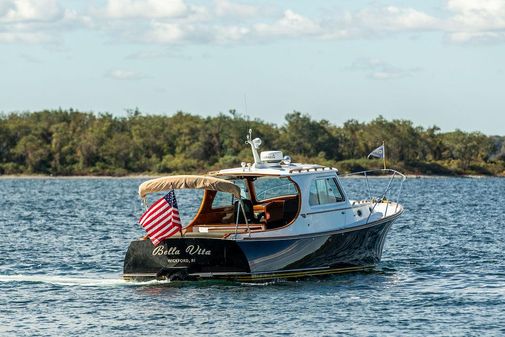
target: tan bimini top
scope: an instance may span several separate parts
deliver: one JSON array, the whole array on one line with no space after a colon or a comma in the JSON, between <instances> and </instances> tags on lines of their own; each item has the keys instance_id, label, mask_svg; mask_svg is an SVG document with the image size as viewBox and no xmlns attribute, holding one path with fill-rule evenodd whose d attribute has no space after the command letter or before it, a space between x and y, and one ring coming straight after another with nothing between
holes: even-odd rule
<instances>
[{"instance_id":1,"label":"tan bimini top","mask_svg":"<svg viewBox=\"0 0 505 337\"><path fill-rule=\"evenodd\" d=\"M139 186L139 195L143 200L147 194L152 193L166 191L173 189L198 189L211 190L231 193L236 197L240 199L240 188L236 185L229 181L215 177L194 175L180 175L176 176L172 176L162 177L146 181Z\"/></svg>"}]
</instances>

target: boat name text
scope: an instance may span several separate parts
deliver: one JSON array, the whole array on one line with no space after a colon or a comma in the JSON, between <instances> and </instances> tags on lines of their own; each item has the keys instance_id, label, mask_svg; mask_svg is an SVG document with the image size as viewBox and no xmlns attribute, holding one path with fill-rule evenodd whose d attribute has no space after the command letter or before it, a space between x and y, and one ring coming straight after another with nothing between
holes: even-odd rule
<instances>
[{"instance_id":1,"label":"boat name text","mask_svg":"<svg viewBox=\"0 0 505 337\"><path fill-rule=\"evenodd\" d=\"M181 255L181 250L174 246L170 247L158 246L152 251L152 255L155 256L168 256ZM202 248L198 245L188 245L185 251L185 253L192 256L195 255L205 255L210 256L212 251L207 249L203 248Z\"/></svg>"}]
</instances>

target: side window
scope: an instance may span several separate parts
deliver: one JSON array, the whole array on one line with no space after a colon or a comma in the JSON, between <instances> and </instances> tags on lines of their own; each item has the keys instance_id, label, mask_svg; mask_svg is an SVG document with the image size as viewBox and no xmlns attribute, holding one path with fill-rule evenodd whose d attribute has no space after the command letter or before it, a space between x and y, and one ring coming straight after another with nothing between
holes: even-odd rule
<instances>
[{"instance_id":1,"label":"side window","mask_svg":"<svg viewBox=\"0 0 505 337\"><path fill-rule=\"evenodd\" d=\"M323 178L312 181L309 194L309 203L311 206L328 204L340 202L344 200L343 195L334 178Z\"/></svg>"},{"instance_id":2,"label":"side window","mask_svg":"<svg viewBox=\"0 0 505 337\"><path fill-rule=\"evenodd\" d=\"M338 185L337 180L334 178L328 178L330 179L326 179L329 187L330 196L331 194L334 198L334 201L332 202L340 202L345 200L342 191Z\"/></svg>"},{"instance_id":3,"label":"side window","mask_svg":"<svg viewBox=\"0 0 505 337\"><path fill-rule=\"evenodd\" d=\"M219 208L228 207L233 205L233 195L230 193L218 191L216 194L214 199L212 203L212 208L214 209Z\"/></svg>"}]
</instances>

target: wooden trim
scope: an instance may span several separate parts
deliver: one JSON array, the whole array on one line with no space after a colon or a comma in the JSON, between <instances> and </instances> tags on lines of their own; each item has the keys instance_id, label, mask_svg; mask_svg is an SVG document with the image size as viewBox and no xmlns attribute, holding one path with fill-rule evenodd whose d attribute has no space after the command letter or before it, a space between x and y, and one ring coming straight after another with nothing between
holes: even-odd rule
<instances>
[{"instance_id":1,"label":"wooden trim","mask_svg":"<svg viewBox=\"0 0 505 337\"><path fill-rule=\"evenodd\" d=\"M238 224L238 226L235 224L225 224L217 223L215 224L201 224L194 227L195 229L198 228L207 228L208 231L213 231L226 230L231 229L235 231L236 227L240 230L246 230L251 229L252 232L254 230L259 231L264 230L265 226L264 224ZM200 232L199 230L199 233L206 233L204 232Z\"/></svg>"},{"instance_id":2,"label":"wooden trim","mask_svg":"<svg viewBox=\"0 0 505 337\"><path fill-rule=\"evenodd\" d=\"M192 231L192 228L202 212L203 212L204 208L205 203L206 205L206 200L208 197L208 190L204 190L204 192L201 203L198 210L196 214L189 224L183 229L187 232L190 228Z\"/></svg>"}]
</instances>

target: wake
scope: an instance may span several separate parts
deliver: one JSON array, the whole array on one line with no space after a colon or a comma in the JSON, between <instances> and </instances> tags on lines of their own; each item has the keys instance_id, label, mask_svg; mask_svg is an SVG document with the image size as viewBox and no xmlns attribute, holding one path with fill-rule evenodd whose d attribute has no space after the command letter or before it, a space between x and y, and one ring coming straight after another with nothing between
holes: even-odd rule
<instances>
[{"instance_id":1,"label":"wake","mask_svg":"<svg viewBox=\"0 0 505 337\"><path fill-rule=\"evenodd\" d=\"M109 286L113 287L120 286L134 286L156 284L163 284L170 283L170 280L165 280L135 281L129 281L116 277L80 277L70 276L52 275L37 274L33 275L0 275L0 282L9 282L32 283L39 283L66 286L100 287L105 287Z\"/></svg>"}]
</instances>

